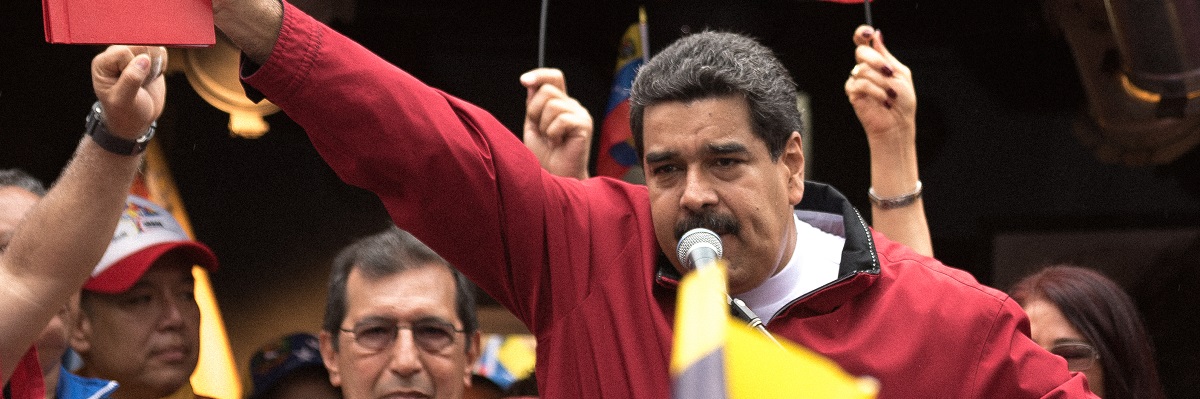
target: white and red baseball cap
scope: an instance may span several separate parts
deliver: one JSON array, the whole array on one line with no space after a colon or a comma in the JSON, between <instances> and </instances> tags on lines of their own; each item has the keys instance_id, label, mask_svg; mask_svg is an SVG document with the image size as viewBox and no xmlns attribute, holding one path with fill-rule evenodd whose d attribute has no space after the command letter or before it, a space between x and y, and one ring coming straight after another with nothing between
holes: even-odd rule
<instances>
[{"instance_id":1,"label":"white and red baseball cap","mask_svg":"<svg viewBox=\"0 0 1200 399\"><path fill-rule=\"evenodd\" d=\"M118 223L114 236L102 258L83 287L87 291L111 294L121 293L129 290L159 258L168 253L175 252L181 253L194 264L205 268L211 272L217 269L218 263L214 253L204 244L190 239L169 211L142 197L130 195L126 203L127 207Z\"/></svg>"}]
</instances>

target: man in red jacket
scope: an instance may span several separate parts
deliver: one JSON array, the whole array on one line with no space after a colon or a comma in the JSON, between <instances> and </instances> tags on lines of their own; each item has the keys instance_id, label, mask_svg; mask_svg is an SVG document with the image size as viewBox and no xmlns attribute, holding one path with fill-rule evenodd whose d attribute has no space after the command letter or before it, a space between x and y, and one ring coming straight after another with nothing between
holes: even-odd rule
<instances>
[{"instance_id":1,"label":"man in red jacket","mask_svg":"<svg viewBox=\"0 0 1200 399\"><path fill-rule=\"evenodd\" d=\"M424 84L287 4L271 0L214 0L216 24L245 52L244 79L281 107L307 131L315 147L343 180L377 193L398 226L412 232L524 321L538 338L537 372L542 397L670 397L669 363L677 277L686 270L672 255L680 234L693 227L707 227L722 235L730 265L729 292L742 298L767 321L770 331L828 356L853 374L874 376L882 382L881 397L1036 397L1089 396L1082 377L1068 373L1064 362L1033 344L1021 309L1004 294L980 285L970 276L871 232L853 207L831 187L805 181L794 83L770 51L752 40L734 34L702 33L680 39L644 66L633 88L633 124L648 182L644 187L605 178L579 180L551 176L519 141L486 111ZM880 42L873 55L861 48L855 74L864 84L856 108L870 135L877 129L912 129L915 102L907 69L886 54ZM911 203L910 194L880 193L887 204Z\"/></svg>"}]
</instances>

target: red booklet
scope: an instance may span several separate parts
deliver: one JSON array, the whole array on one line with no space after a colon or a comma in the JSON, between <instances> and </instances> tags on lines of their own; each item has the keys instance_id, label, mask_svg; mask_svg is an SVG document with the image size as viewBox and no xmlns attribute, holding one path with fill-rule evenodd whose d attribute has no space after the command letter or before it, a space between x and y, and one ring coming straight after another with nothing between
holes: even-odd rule
<instances>
[{"instance_id":1,"label":"red booklet","mask_svg":"<svg viewBox=\"0 0 1200 399\"><path fill-rule=\"evenodd\" d=\"M179 46L212 46L215 42L215 32L211 0L43 0L44 29L47 42L70 44L137 44Z\"/></svg>"}]
</instances>

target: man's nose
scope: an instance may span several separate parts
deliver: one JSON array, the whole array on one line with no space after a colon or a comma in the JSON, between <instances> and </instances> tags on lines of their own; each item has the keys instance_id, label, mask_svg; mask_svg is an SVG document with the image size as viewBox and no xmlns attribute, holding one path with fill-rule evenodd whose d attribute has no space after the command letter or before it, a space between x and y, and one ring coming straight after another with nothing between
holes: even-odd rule
<instances>
[{"instance_id":1,"label":"man's nose","mask_svg":"<svg viewBox=\"0 0 1200 399\"><path fill-rule=\"evenodd\" d=\"M688 170L683 191L680 200L680 206L693 212L700 213L704 208L716 205L718 197L713 189L710 179L695 167L693 167Z\"/></svg>"},{"instance_id":2,"label":"man's nose","mask_svg":"<svg viewBox=\"0 0 1200 399\"><path fill-rule=\"evenodd\" d=\"M402 329L397 332L396 340L392 348L392 358L389 367L395 373L402 376L410 376L416 374L422 370L422 364L420 360L420 348L416 345L411 329Z\"/></svg>"},{"instance_id":3,"label":"man's nose","mask_svg":"<svg viewBox=\"0 0 1200 399\"><path fill-rule=\"evenodd\" d=\"M160 327L166 329L176 329L181 328L184 324L184 311L183 306L187 305L171 295L165 295L162 310L160 316Z\"/></svg>"}]
</instances>

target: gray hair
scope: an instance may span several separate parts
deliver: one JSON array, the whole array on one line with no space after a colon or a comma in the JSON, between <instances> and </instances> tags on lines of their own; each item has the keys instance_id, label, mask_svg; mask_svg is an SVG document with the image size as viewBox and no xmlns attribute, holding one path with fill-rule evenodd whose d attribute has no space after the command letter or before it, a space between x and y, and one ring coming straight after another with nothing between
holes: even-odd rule
<instances>
[{"instance_id":1,"label":"gray hair","mask_svg":"<svg viewBox=\"0 0 1200 399\"><path fill-rule=\"evenodd\" d=\"M748 103L755 134L765 142L773 161L779 159L792 132L803 132L801 115L796 105L797 94L795 84L788 72L771 50L749 37L733 33L706 31L681 38L658 54L639 70L631 89L631 128L639 158L644 155L643 141L644 111L647 106L670 101L688 102L693 100L741 94Z\"/></svg>"},{"instance_id":2,"label":"gray hair","mask_svg":"<svg viewBox=\"0 0 1200 399\"><path fill-rule=\"evenodd\" d=\"M14 168L12 169L0 169L0 187L12 186L21 188L33 193L40 197L45 195L47 191L44 184L39 180L31 175L19 169Z\"/></svg>"},{"instance_id":3,"label":"gray hair","mask_svg":"<svg viewBox=\"0 0 1200 399\"><path fill-rule=\"evenodd\" d=\"M347 311L346 307L347 281L352 270L358 268L367 279L376 279L419 268L432 264L442 265L451 272L455 281L457 315L463 324L463 328L469 336L479 329L476 313L476 303L473 287L466 277L456 270L445 260L411 234L395 226L382 232L360 239L342 250L335 259L328 286L328 294L323 329L334 336L338 334ZM465 349L470 350L471 340L467 339ZM334 350L339 349L336 338L333 342Z\"/></svg>"}]
</instances>

